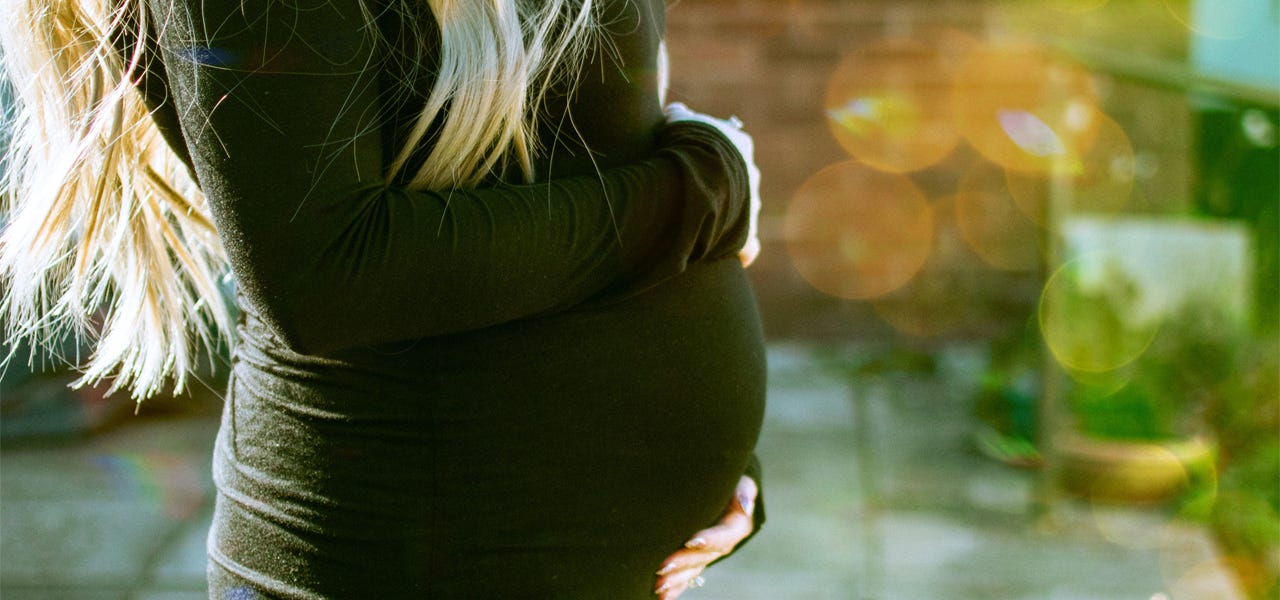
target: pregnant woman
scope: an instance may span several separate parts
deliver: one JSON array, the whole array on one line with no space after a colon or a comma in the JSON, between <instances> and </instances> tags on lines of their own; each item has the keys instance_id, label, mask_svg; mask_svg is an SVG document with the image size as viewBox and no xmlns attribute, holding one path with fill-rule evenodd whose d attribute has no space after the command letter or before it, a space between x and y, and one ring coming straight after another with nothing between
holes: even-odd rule
<instances>
[{"instance_id":1,"label":"pregnant woman","mask_svg":"<svg viewBox=\"0 0 1280 600\"><path fill-rule=\"evenodd\" d=\"M752 223L749 140L727 124L676 107L669 125L658 101L657 59L665 8L661 0L113 0L7 2L6 61L17 82L22 108L10 182L9 221L0 248L9 322L26 337L108 306L87 379L109 376L143 398L192 363L188 338L229 328L216 282L224 254L235 278L240 314L213 472L219 493L209 542L211 598L625 598L675 597L710 562L741 540L754 497L752 452L763 412L764 361L758 315L739 260ZM189 174L201 194L183 194L182 173Z\"/></svg>"}]
</instances>

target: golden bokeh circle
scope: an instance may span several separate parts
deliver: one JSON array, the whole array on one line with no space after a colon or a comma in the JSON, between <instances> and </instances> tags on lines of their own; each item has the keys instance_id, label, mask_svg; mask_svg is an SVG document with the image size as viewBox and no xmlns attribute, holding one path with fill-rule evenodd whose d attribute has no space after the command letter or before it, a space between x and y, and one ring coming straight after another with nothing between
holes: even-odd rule
<instances>
[{"instance_id":1,"label":"golden bokeh circle","mask_svg":"<svg viewBox=\"0 0 1280 600\"><path fill-rule=\"evenodd\" d=\"M1077 65L1050 56L1048 52L1030 44L1009 43L980 45L967 54L953 80L951 99L957 129L972 146L987 159L1008 169L1045 174L1060 169L1092 141L1098 109L1098 92L1089 73Z\"/></svg>"},{"instance_id":2,"label":"golden bokeh circle","mask_svg":"<svg viewBox=\"0 0 1280 600\"><path fill-rule=\"evenodd\" d=\"M1069 183L1068 208L1072 212L1108 215L1120 213L1129 204L1134 185L1136 167L1134 150L1128 135L1118 123L1104 114L1098 113L1096 121L1096 134L1093 141L1076 162L1077 168L1064 175Z\"/></svg>"},{"instance_id":3,"label":"golden bokeh circle","mask_svg":"<svg viewBox=\"0 0 1280 600\"><path fill-rule=\"evenodd\" d=\"M838 65L829 80L825 97L826 122L835 139L853 157L877 169L897 173L919 170L938 162L952 152L960 138L955 128L946 91L950 79L944 59L935 46L913 39L899 38L883 40L865 46L846 56Z\"/></svg>"},{"instance_id":4,"label":"golden bokeh circle","mask_svg":"<svg viewBox=\"0 0 1280 600\"><path fill-rule=\"evenodd\" d=\"M784 231L788 252L797 271L815 289L837 297L862 300L882 296L903 286L918 273L931 251L934 228L934 212L917 186L903 176L877 171L854 160L831 165L812 176L797 189L787 210Z\"/></svg>"},{"instance_id":5,"label":"golden bokeh circle","mask_svg":"<svg viewBox=\"0 0 1280 600\"><path fill-rule=\"evenodd\" d=\"M1050 194L1057 195L1053 205L1055 210L1100 215L1116 215L1131 204L1136 172L1135 152L1128 135L1119 124L1104 114L1098 112L1095 136L1090 145L1070 161L1072 168L1065 168L1056 173L1031 173L1006 170L1006 183L1015 201L1025 214L1041 225L1045 222Z\"/></svg>"},{"instance_id":6,"label":"golden bokeh circle","mask_svg":"<svg viewBox=\"0 0 1280 600\"><path fill-rule=\"evenodd\" d=\"M1159 323L1136 324L1124 322L1125 298L1115 296L1119 291L1106 287L1105 282L1109 267L1117 262L1105 252L1097 251L1081 255L1064 264L1049 277L1043 289L1038 308L1038 315L1042 336L1051 354L1058 363L1070 371L1094 373L1118 369L1135 361L1150 347L1159 329Z\"/></svg>"},{"instance_id":7,"label":"golden bokeh circle","mask_svg":"<svg viewBox=\"0 0 1280 600\"><path fill-rule=\"evenodd\" d=\"M1019 208L1007 186L1004 171L989 164L984 163L974 166L962 181L955 203L957 225L969 247L989 265L999 270L1025 272L1038 270L1043 265L1042 236L1038 226Z\"/></svg>"}]
</instances>

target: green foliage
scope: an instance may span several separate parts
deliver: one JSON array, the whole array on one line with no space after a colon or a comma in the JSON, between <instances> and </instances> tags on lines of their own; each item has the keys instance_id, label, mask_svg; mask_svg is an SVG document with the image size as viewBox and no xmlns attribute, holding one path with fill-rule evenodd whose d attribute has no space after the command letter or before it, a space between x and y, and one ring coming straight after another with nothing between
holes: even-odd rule
<instances>
[{"instance_id":1,"label":"green foliage","mask_svg":"<svg viewBox=\"0 0 1280 600\"><path fill-rule=\"evenodd\" d=\"M1239 378L1246 335L1244 324L1233 321L1221 311L1204 304L1190 303L1164 322L1148 347L1134 362L1106 374L1096 375L1089 381L1078 381L1067 396L1082 431L1095 436L1147 440L1159 440L1205 432L1205 414L1215 412L1224 416L1237 411L1229 406L1241 394L1247 394ZM1124 324L1108 302L1102 301L1095 306L1104 321Z\"/></svg>"}]
</instances>

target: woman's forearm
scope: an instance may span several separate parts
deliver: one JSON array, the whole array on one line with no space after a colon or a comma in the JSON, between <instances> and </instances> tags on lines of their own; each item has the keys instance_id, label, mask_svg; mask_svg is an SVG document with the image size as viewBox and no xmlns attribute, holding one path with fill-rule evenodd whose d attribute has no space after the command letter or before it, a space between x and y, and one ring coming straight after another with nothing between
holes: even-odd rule
<instances>
[{"instance_id":1,"label":"woman's forearm","mask_svg":"<svg viewBox=\"0 0 1280 600\"><path fill-rule=\"evenodd\" d=\"M142 89L158 104L157 123L179 126L165 136L185 153L208 199L246 301L294 350L309 353L473 329L569 306L611 285L646 285L680 272L689 261L735 254L746 234L746 178L743 162L728 139L707 126L684 124L662 131L658 156L635 164L538 184L440 192L406 190L382 185L383 151L377 116L380 99L372 45L365 32L351 23L360 16L354 0L333 1L304 11L272 5L256 15L237 0L152 4L165 26L155 43L164 78L157 80L149 68ZM290 10L288 21L273 10ZM271 28L266 21L288 23Z\"/></svg>"}]
</instances>

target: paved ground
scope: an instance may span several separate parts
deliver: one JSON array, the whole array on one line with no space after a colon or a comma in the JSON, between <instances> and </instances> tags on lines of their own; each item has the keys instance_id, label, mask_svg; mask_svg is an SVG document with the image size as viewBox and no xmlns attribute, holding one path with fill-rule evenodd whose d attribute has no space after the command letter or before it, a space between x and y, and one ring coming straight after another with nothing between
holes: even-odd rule
<instances>
[{"instance_id":1,"label":"paved ground","mask_svg":"<svg viewBox=\"0 0 1280 600\"><path fill-rule=\"evenodd\" d=\"M983 353L962 347L943 352L935 372L851 378L821 368L811 347L774 346L771 350L771 398L760 453L765 463L769 525L752 544L708 574L707 587L687 595L691 600L803 599L952 600L1232 600L1240 597L1216 560L1215 548L1202 528L1169 520L1161 511L1094 507L1062 499L1037 510L1035 474L995 464L971 451L970 382L982 365ZM203 540L209 517L211 485L207 466L218 408L211 400L184 410L156 411L91 436L6 446L0 454L0 597L6 599L94 599L179 600L203 598ZM849 361L863 360L866 351L844 350Z\"/></svg>"}]
</instances>

